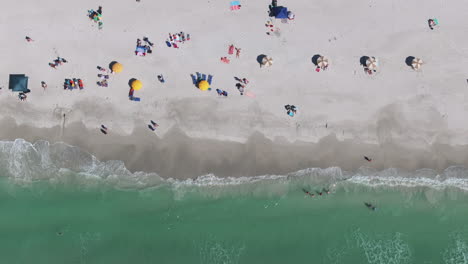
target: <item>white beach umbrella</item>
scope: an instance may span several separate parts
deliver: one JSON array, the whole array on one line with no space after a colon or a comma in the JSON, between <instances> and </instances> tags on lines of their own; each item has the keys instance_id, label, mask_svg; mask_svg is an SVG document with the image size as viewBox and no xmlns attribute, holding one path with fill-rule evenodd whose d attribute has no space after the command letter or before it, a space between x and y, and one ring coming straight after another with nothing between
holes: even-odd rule
<instances>
[{"instance_id":1,"label":"white beach umbrella","mask_svg":"<svg viewBox=\"0 0 468 264\"><path fill-rule=\"evenodd\" d=\"M264 66L268 66L268 67L272 65L273 63L273 59L270 57L264 57L262 60L262 65Z\"/></svg>"},{"instance_id":2,"label":"white beach umbrella","mask_svg":"<svg viewBox=\"0 0 468 264\"><path fill-rule=\"evenodd\" d=\"M415 70L419 70L421 67L423 63L422 59L418 58L414 58L416 59L413 59L412 64L411 64L413 69Z\"/></svg>"},{"instance_id":3,"label":"white beach umbrella","mask_svg":"<svg viewBox=\"0 0 468 264\"><path fill-rule=\"evenodd\" d=\"M370 70L375 70L377 67L377 61L375 57L369 57L371 58L367 59L366 64L367 68Z\"/></svg>"},{"instance_id":4,"label":"white beach umbrella","mask_svg":"<svg viewBox=\"0 0 468 264\"><path fill-rule=\"evenodd\" d=\"M325 56L320 56L317 61L317 65L321 68L327 67L329 63L328 58L324 57Z\"/></svg>"}]
</instances>

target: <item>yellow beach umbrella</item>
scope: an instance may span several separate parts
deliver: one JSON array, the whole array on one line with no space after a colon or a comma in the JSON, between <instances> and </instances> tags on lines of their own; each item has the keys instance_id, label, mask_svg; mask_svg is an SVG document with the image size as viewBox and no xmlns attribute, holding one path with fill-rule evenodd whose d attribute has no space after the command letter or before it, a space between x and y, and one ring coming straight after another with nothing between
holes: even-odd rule
<instances>
[{"instance_id":1,"label":"yellow beach umbrella","mask_svg":"<svg viewBox=\"0 0 468 264\"><path fill-rule=\"evenodd\" d=\"M419 58L415 58L414 60L413 58L412 64L412 68L415 70L419 70L421 67L423 63L423 61Z\"/></svg>"},{"instance_id":2,"label":"yellow beach umbrella","mask_svg":"<svg viewBox=\"0 0 468 264\"><path fill-rule=\"evenodd\" d=\"M133 80L131 83L131 88L134 90L139 90L141 89L143 85L141 81L137 80Z\"/></svg>"},{"instance_id":3,"label":"yellow beach umbrella","mask_svg":"<svg viewBox=\"0 0 468 264\"><path fill-rule=\"evenodd\" d=\"M198 83L198 88L203 91L205 91L209 89L210 87L209 83L205 80L203 80Z\"/></svg>"},{"instance_id":4,"label":"yellow beach umbrella","mask_svg":"<svg viewBox=\"0 0 468 264\"><path fill-rule=\"evenodd\" d=\"M317 61L317 66L321 67L319 68L324 68L328 66L329 63L327 58L323 56L320 56Z\"/></svg>"},{"instance_id":5,"label":"yellow beach umbrella","mask_svg":"<svg viewBox=\"0 0 468 264\"><path fill-rule=\"evenodd\" d=\"M113 64L111 69L112 71L113 72L118 73L122 72L123 68L123 65L117 62Z\"/></svg>"}]
</instances>

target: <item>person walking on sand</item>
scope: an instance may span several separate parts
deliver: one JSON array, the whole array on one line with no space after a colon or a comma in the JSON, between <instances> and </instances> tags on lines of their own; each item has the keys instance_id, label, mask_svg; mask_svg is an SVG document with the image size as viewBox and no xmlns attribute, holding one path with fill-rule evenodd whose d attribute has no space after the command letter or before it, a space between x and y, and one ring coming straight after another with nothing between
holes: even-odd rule
<instances>
[{"instance_id":1,"label":"person walking on sand","mask_svg":"<svg viewBox=\"0 0 468 264\"><path fill-rule=\"evenodd\" d=\"M236 50L236 58L239 58L241 50L240 48L235 48Z\"/></svg>"},{"instance_id":2,"label":"person walking on sand","mask_svg":"<svg viewBox=\"0 0 468 264\"><path fill-rule=\"evenodd\" d=\"M47 85L45 81L41 81L41 85L44 90L47 88Z\"/></svg>"},{"instance_id":3,"label":"person walking on sand","mask_svg":"<svg viewBox=\"0 0 468 264\"><path fill-rule=\"evenodd\" d=\"M165 82L164 78L162 74L161 74L157 76L159 81L162 83L166 83Z\"/></svg>"}]
</instances>

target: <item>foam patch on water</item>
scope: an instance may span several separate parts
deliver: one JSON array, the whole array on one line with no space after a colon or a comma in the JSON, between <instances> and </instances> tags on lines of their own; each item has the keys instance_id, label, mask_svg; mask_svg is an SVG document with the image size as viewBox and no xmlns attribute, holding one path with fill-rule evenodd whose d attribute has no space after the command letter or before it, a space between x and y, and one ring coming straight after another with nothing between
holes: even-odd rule
<instances>
[{"instance_id":1,"label":"foam patch on water","mask_svg":"<svg viewBox=\"0 0 468 264\"><path fill-rule=\"evenodd\" d=\"M401 264L410 263L411 257L411 252L408 243L405 242L401 233L397 233L392 237L387 237L371 238L365 235L359 230L355 232L355 237L357 246L363 250L367 260L369 264Z\"/></svg>"},{"instance_id":2,"label":"foam patch on water","mask_svg":"<svg viewBox=\"0 0 468 264\"><path fill-rule=\"evenodd\" d=\"M446 249L443 255L443 259L445 264L468 264L468 242L467 240L462 238L461 234L457 234L453 236L453 241L451 245Z\"/></svg>"}]
</instances>

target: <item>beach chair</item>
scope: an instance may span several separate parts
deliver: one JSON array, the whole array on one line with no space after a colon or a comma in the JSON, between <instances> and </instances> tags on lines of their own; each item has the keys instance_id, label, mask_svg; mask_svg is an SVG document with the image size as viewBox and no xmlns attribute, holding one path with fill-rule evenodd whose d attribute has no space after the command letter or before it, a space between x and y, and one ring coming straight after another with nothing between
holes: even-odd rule
<instances>
[{"instance_id":1,"label":"beach chair","mask_svg":"<svg viewBox=\"0 0 468 264\"><path fill-rule=\"evenodd\" d=\"M206 80L207 77L206 74L202 74L202 80Z\"/></svg>"},{"instance_id":2,"label":"beach chair","mask_svg":"<svg viewBox=\"0 0 468 264\"><path fill-rule=\"evenodd\" d=\"M195 86L197 83L197 79L195 75L191 74L192 81Z\"/></svg>"},{"instance_id":3,"label":"beach chair","mask_svg":"<svg viewBox=\"0 0 468 264\"><path fill-rule=\"evenodd\" d=\"M235 10L239 10L240 8L240 2L238 1L231 1L230 4L230 8L232 11Z\"/></svg>"},{"instance_id":4,"label":"beach chair","mask_svg":"<svg viewBox=\"0 0 468 264\"><path fill-rule=\"evenodd\" d=\"M196 71L197 81L200 80L201 80L201 75L198 71L197 73Z\"/></svg>"},{"instance_id":5,"label":"beach chair","mask_svg":"<svg viewBox=\"0 0 468 264\"><path fill-rule=\"evenodd\" d=\"M212 75L208 75L207 83L208 82L211 86L213 76Z\"/></svg>"}]
</instances>

